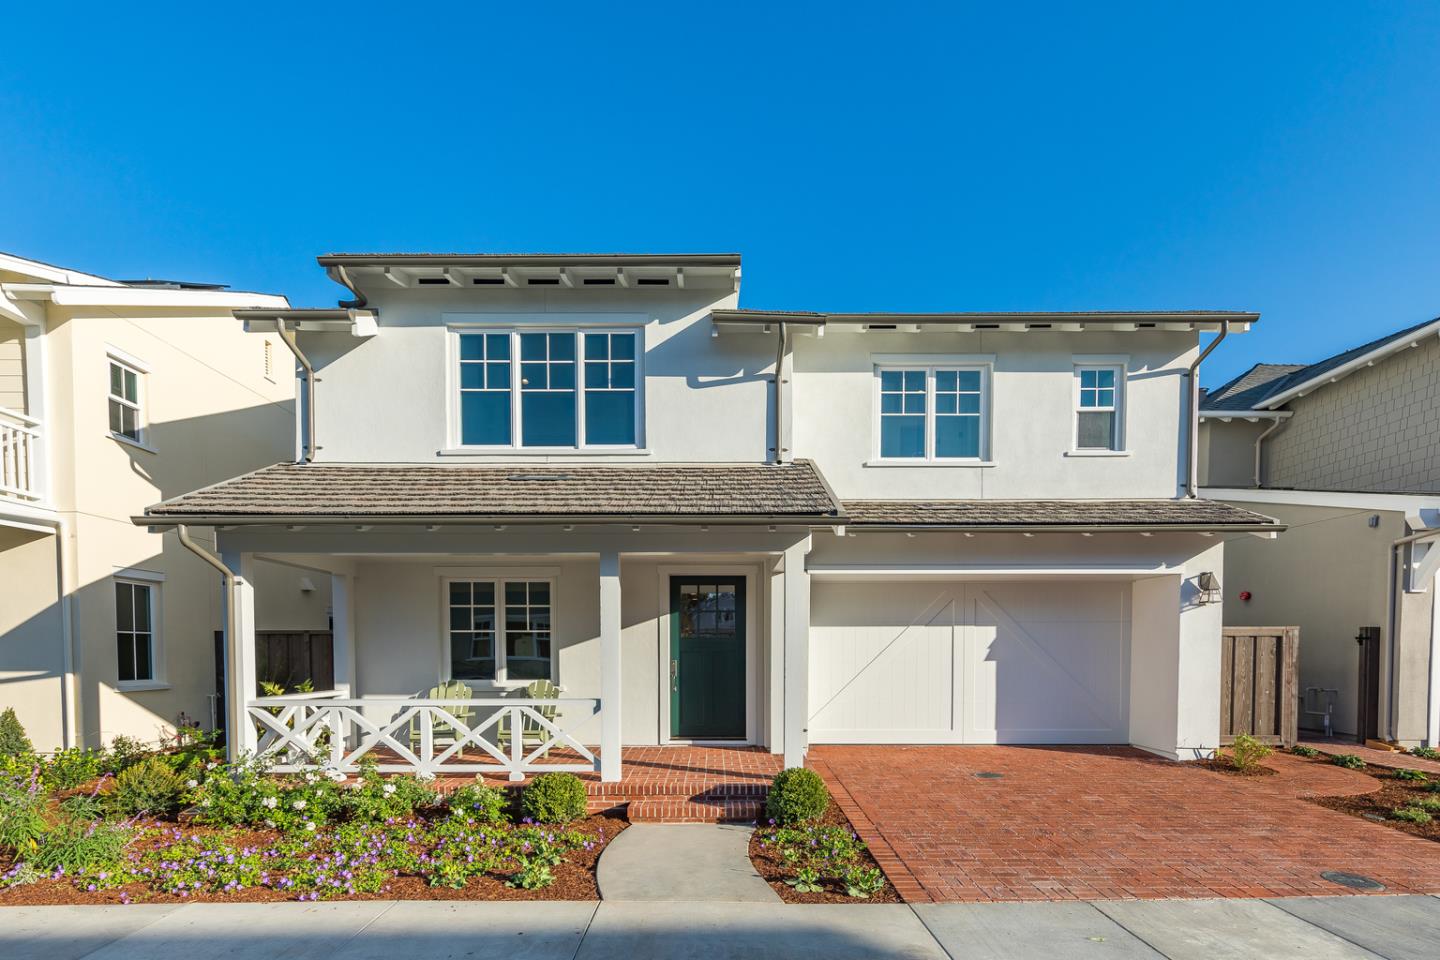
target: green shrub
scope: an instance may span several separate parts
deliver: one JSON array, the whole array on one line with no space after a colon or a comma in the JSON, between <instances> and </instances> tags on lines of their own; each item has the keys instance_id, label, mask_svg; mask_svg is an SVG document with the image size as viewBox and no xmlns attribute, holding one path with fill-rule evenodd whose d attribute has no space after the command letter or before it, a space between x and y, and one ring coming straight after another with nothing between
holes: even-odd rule
<instances>
[{"instance_id":1,"label":"green shrub","mask_svg":"<svg viewBox=\"0 0 1440 960\"><path fill-rule=\"evenodd\" d=\"M1432 815L1424 809L1417 806L1409 806L1394 809L1391 815L1392 819L1419 825L1428 824L1433 820Z\"/></svg>"},{"instance_id":2,"label":"green shrub","mask_svg":"<svg viewBox=\"0 0 1440 960\"><path fill-rule=\"evenodd\" d=\"M578 777L568 773L546 773L535 777L523 790L521 796L521 810L526 817L541 823L567 823L584 817L587 810L587 798L584 784Z\"/></svg>"},{"instance_id":3,"label":"green shrub","mask_svg":"<svg viewBox=\"0 0 1440 960\"><path fill-rule=\"evenodd\" d=\"M1440 751L1432 747L1420 746L1410 749L1410 754L1419 758L1434 761L1440 761Z\"/></svg>"},{"instance_id":4,"label":"green shrub","mask_svg":"<svg viewBox=\"0 0 1440 960\"><path fill-rule=\"evenodd\" d=\"M828 791L818 774L806 768L797 767L783 770L774 776L766 802L767 816L776 823L784 825L817 820L825 814L829 805Z\"/></svg>"},{"instance_id":5,"label":"green shrub","mask_svg":"<svg viewBox=\"0 0 1440 960\"><path fill-rule=\"evenodd\" d=\"M1319 757L1322 753L1318 749L1301 744L1298 744L1291 748L1291 753L1298 756L1309 758Z\"/></svg>"},{"instance_id":6,"label":"green shrub","mask_svg":"<svg viewBox=\"0 0 1440 960\"><path fill-rule=\"evenodd\" d=\"M1411 801L1410 805L1421 809L1432 814L1440 814L1440 796L1424 796Z\"/></svg>"},{"instance_id":7,"label":"green shrub","mask_svg":"<svg viewBox=\"0 0 1440 960\"><path fill-rule=\"evenodd\" d=\"M485 785L481 783L459 787L448 796L446 802L451 816L484 824L505 822L510 799L505 791Z\"/></svg>"},{"instance_id":8,"label":"green shrub","mask_svg":"<svg viewBox=\"0 0 1440 960\"><path fill-rule=\"evenodd\" d=\"M28 777L0 776L0 850L9 850L16 859L23 859L35 851L49 828L46 816L47 795L33 774Z\"/></svg>"},{"instance_id":9,"label":"green shrub","mask_svg":"<svg viewBox=\"0 0 1440 960\"><path fill-rule=\"evenodd\" d=\"M1414 769L1397 769L1394 773L1395 780L1423 782L1428 781L1429 777L1425 772Z\"/></svg>"},{"instance_id":10,"label":"green shrub","mask_svg":"<svg viewBox=\"0 0 1440 960\"><path fill-rule=\"evenodd\" d=\"M78 820L64 819L46 834L37 851L29 862L41 870L52 871L58 868L71 875L84 871L103 871L118 867L125 849L136 835L135 829L127 824L99 821L87 823Z\"/></svg>"},{"instance_id":11,"label":"green shrub","mask_svg":"<svg viewBox=\"0 0 1440 960\"><path fill-rule=\"evenodd\" d=\"M408 818L416 808L433 804L437 794L429 784L409 775L383 776L376 772L373 761L364 766L356 785L340 793L342 809L351 819L366 823L381 823L390 819Z\"/></svg>"},{"instance_id":12,"label":"green shrub","mask_svg":"<svg viewBox=\"0 0 1440 960\"><path fill-rule=\"evenodd\" d=\"M159 757L147 757L118 774L108 796L109 805L118 812L125 815L158 814L168 813L178 805L184 788L184 781Z\"/></svg>"},{"instance_id":13,"label":"green shrub","mask_svg":"<svg viewBox=\"0 0 1440 960\"><path fill-rule=\"evenodd\" d=\"M67 790L82 786L98 778L104 771L105 760L103 751L80 748L70 748L58 751L47 760L43 767L42 778L47 786L56 790Z\"/></svg>"},{"instance_id":14,"label":"green shrub","mask_svg":"<svg viewBox=\"0 0 1440 960\"><path fill-rule=\"evenodd\" d=\"M14 708L6 708L0 715L0 756L9 757L23 757L33 754L34 748L16 714Z\"/></svg>"},{"instance_id":15,"label":"green shrub","mask_svg":"<svg viewBox=\"0 0 1440 960\"><path fill-rule=\"evenodd\" d=\"M112 773L117 774L133 766L152 753L152 750L136 738L118 734L111 742L108 749L108 757L104 768Z\"/></svg>"},{"instance_id":16,"label":"green shrub","mask_svg":"<svg viewBox=\"0 0 1440 960\"><path fill-rule=\"evenodd\" d=\"M1359 756L1352 754L1341 754L1335 756L1332 761L1335 765L1348 769L1357 770L1366 768L1366 762Z\"/></svg>"},{"instance_id":17,"label":"green shrub","mask_svg":"<svg viewBox=\"0 0 1440 960\"><path fill-rule=\"evenodd\" d=\"M1241 734L1236 736L1231 748L1230 761L1232 766L1239 771L1248 772L1258 769L1261 761L1272 753L1272 749L1256 738L1247 734Z\"/></svg>"}]
</instances>

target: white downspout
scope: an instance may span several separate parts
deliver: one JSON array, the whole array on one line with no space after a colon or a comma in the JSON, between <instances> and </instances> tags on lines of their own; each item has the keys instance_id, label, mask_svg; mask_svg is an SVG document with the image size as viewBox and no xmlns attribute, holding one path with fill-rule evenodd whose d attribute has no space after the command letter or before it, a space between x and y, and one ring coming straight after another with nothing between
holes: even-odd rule
<instances>
[{"instance_id":1,"label":"white downspout","mask_svg":"<svg viewBox=\"0 0 1440 960\"><path fill-rule=\"evenodd\" d=\"M1222 319L1219 335L1206 347L1188 367L1187 414L1188 433L1186 453L1186 497L1192 499L1197 496L1198 478L1198 454L1199 392L1198 371L1201 364L1228 335L1230 323L1228 319Z\"/></svg>"},{"instance_id":2,"label":"white downspout","mask_svg":"<svg viewBox=\"0 0 1440 960\"><path fill-rule=\"evenodd\" d=\"M225 662L227 747L232 757L238 756L241 729L246 719L246 704L235 696L233 677L237 661L237 619L238 599L236 595L236 575L223 561L193 540L186 525L180 523L175 527L180 544L218 571L222 578L224 597Z\"/></svg>"},{"instance_id":3,"label":"white downspout","mask_svg":"<svg viewBox=\"0 0 1440 960\"><path fill-rule=\"evenodd\" d=\"M308 359L300 349L293 333L287 328L285 320L277 317L275 321L277 333L300 364L305 374L305 391L304 396L306 435L302 456L303 463L313 462L315 452L318 448L315 431L315 376L313 367Z\"/></svg>"},{"instance_id":4,"label":"white downspout","mask_svg":"<svg viewBox=\"0 0 1440 960\"><path fill-rule=\"evenodd\" d=\"M1257 436L1254 446L1254 487L1258 489L1263 487L1262 474L1262 444L1269 436L1280 428L1290 417L1289 412L1277 416L1275 422Z\"/></svg>"},{"instance_id":5,"label":"white downspout","mask_svg":"<svg viewBox=\"0 0 1440 960\"><path fill-rule=\"evenodd\" d=\"M783 384L784 362L789 331L787 324L780 321L777 325L777 347L774 382L775 388L775 403L774 432L775 442L773 462L777 464L785 463L788 450L784 442L785 413L783 404L784 388Z\"/></svg>"},{"instance_id":6,"label":"white downspout","mask_svg":"<svg viewBox=\"0 0 1440 960\"><path fill-rule=\"evenodd\" d=\"M60 617L63 672L61 687L62 743L67 748L82 746L81 722L82 712L80 708L77 675L78 659L76 655L73 616L74 579L70 574L70 561L72 557L70 542L72 524L62 516L57 520L56 537L56 570Z\"/></svg>"}]
</instances>

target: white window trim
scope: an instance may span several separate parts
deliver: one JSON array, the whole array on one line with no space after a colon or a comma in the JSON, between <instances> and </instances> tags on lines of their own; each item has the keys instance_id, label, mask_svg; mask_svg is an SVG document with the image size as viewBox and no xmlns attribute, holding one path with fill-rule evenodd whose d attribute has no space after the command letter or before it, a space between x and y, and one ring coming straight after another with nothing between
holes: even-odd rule
<instances>
[{"instance_id":1,"label":"white window trim","mask_svg":"<svg viewBox=\"0 0 1440 960\"><path fill-rule=\"evenodd\" d=\"M557 455L650 455L645 446L645 332L643 324L619 325L611 321L604 323L527 324L505 323L449 323L447 329L447 448L438 452L442 455L552 456ZM576 343L576 446L523 446L521 370L518 336L522 333L574 335ZM465 445L461 440L460 335L465 334L502 334L510 336L511 445ZM588 443L585 436L584 333L605 334L632 334L635 339L635 389L634 420L635 442L631 444L609 445Z\"/></svg>"},{"instance_id":2,"label":"white window trim","mask_svg":"<svg viewBox=\"0 0 1440 960\"><path fill-rule=\"evenodd\" d=\"M496 587L496 628L495 643L496 679L464 679L460 681L476 689L489 690L521 690L536 681L530 679L520 680L500 679L504 670L506 632L505 627L503 586L505 581L547 582L550 589L550 657L549 680L558 685L558 592L559 568L485 567L481 568L438 568L441 623L440 639L441 649L439 680L444 683L452 680L449 592L451 582L491 581Z\"/></svg>"},{"instance_id":3,"label":"white window trim","mask_svg":"<svg viewBox=\"0 0 1440 960\"><path fill-rule=\"evenodd\" d=\"M124 692L139 692L169 689L170 685L166 680L164 653L162 638L163 607L162 586L165 579L163 574L132 568L118 571L111 577L112 585L127 584L146 587L149 593L151 677L146 679L118 680L118 648L116 655L117 678L116 685L117 689ZM118 620L118 608L114 605L112 588L111 631L112 642L118 641L120 626Z\"/></svg>"},{"instance_id":4,"label":"white window trim","mask_svg":"<svg viewBox=\"0 0 1440 960\"><path fill-rule=\"evenodd\" d=\"M105 379L107 385L106 428L108 436L120 443L153 453L157 452L149 440L148 401L148 377L151 369L140 360L117 348L107 345ZM110 401L116 401L135 410L138 438L132 438L108 429ZM111 392L109 388L109 368L112 363L136 375L136 400L132 402Z\"/></svg>"},{"instance_id":5,"label":"white window trim","mask_svg":"<svg viewBox=\"0 0 1440 960\"><path fill-rule=\"evenodd\" d=\"M1070 448L1065 455L1071 457L1129 457L1127 423L1128 357L1109 355L1077 355L1072 358L1071 433ZM1113 408L1082 408L1080 404L1081 374L1083 370L1110 370L1115 372L1115 403ZM1105 412L1112 409L1115 416L1115 431L1114 446L1110 448L1083 448L1079 446L1079 425L1081 412Z\"/></svg>"},{"instance_id":6,"label":"white window trim","mask_svg":"<svg viewBox=\"0 0 1440 960\"><path fill-rule=\"evenodd\" d=\"M994 465L991 455L991 402L993 378L993 355L963 355L949 356L927 355L874 355L872 359L872 432L871 457L866 466L948 466L985 467ZM980 428L979 455L975 457L939 457L935 455L935 372L950 370L977 371L981 374L979 424ZM881 372L896 370L924 370L926 394L925 431L925 456L913 458L887 457L882 455L881 424Z\"/></svg>"}]
</instances>

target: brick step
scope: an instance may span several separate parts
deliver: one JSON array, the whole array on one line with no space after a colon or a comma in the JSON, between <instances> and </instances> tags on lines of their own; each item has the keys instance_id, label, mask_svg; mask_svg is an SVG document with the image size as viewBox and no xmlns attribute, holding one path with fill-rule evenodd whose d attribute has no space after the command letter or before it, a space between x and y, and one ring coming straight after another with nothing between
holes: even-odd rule
<instances>
[{"instance_id":1,"label":"brick step","mask_svg":"<svg viewBox=\"0 0 1440 960\"><path fill-rule=\"evenodd\" d=\"M627 817L631 823L731 823L756 821L762 814L764 805L763 800L751 798L720 798L708 800L691 800L669 797L636 800L627 805Z\"/></svg>"},{"instance_id":2,"label":"brick step","mask_svg":"<svg viewBox=\"0 0 1440 960\"><path fill-rule=\"evenodd\" d=\"M592 798L616 798L625 800L652 797L656 798L697 797L711 798L762 799L768 794L769 783L738 781L718 781L712 779L681 779L661 781L622 781L614 784L588 780L585 784L587 795Z\"/></svg>"}]
</instances>

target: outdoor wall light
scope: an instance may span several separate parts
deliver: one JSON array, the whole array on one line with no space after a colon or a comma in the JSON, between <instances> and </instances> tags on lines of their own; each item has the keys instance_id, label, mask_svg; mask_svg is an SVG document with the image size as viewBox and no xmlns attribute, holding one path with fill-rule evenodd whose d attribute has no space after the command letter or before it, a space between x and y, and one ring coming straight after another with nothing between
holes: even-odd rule
<instances>
[{"instance_id":1,"label":"outdoor wall light","mask_svg":"<svg viewBox=\"0 0 1440 960\"><path fill-rule=\"evenodd\" d=\"M1199 573L1196 580L1200 595L1197 602L1201 604L1207 604L1212 603L1219 599L1220 589L1219 581L1212 572L1207 571Z\"/></svg>"}]
</instances>

